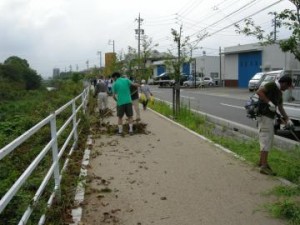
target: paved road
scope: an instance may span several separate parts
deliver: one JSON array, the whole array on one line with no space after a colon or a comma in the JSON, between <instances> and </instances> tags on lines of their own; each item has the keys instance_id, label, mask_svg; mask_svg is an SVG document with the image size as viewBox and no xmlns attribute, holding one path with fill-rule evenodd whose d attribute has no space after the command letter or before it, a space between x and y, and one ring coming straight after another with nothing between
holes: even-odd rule
<instances>
[{"instance_id":1,"label":"paved road","mask_svg":"<svg viewBox=\"0 0 300 225\"><path fill-rule=\"evenodd\" d=\"M188 88L183 88L180 93L181 99L181 103L187 105L193 109L198 111L212 115L231 121L251 127L256 129L256 121L251 120L247 118L244 106L247 99L249 99L250 94L248 90L235 88L229 88L211 87L213 88L192 89ZM172 100L172 91L171 89L152 87L155 97L171 102Z\"/></svg>"},{"instance_id":2,"label":"paved road","mask_svg":"<svg viewBox=\"0 0 300 225\"><path fill-rule=\"evenodd\" d=\"M278 180L261 174L255 168L225 152L210 142L150 110L142 111L142 121L147 124L148 134L137 134L123 137L100 135L95 134L88 171L90 181L87 186L87 192L83 206L83 216L81 224L92 225L101 224L134 225L222 225L244 225L263 224L273 225L286 224L285 221L272 218L262 210L262 205L273 200L261 194L280 184ZM116 117L107 119L111 123L116 124Z\"/></svg>"},{"instance_id":3,"label":"paved road","mask_svg":"<svg viewBox=\"0 0 300 225\"><path fill-rule=\"evenodd\" d=\"M257 121L250 119L246 117L246 113L244 107L245 103L253 93L248 91L250 90L243 88L232 88L212 87L210 88L205 88L199 89L187 88L189 89L183 88L181 90L181 102L185 104L198 111L222 118L249 127L256 129L257 127ZM155 96L165 101L172 102L172 90L169 88L159 88L155 86L151 86ZM280 130L277 135L284 137L288 139L296 140L292 134L287 131ZM299 139L300 137L300 132L295 132Z\"/></svg>"}]
</instances>

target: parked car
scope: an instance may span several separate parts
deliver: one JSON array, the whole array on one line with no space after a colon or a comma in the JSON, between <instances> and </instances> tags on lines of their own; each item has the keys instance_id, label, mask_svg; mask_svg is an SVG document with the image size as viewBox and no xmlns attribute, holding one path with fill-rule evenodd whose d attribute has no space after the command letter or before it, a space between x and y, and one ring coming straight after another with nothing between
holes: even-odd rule
<instances>
[{"instance_id":1,"label":"parked car","mask_svg":"<svg viewBox=\"0 0 300 225\"><path fill-rule=\"evenodd\" d=\"M210 77L205 77L201 80L203 80L203 85L201 86L213 86L214 84L214 82L212 78Z\"/></svg>"},{"instance_id":2,"label":"parked car","mask_svg":"<svg viewBox=\"0 0 300 225\"><path fill-rule=\"evenodd\" d=\"M266 75L267 74L263 72L259 72L257 73L250 79L248 84L248 88L250 92L255 91L258 89L261 82L264 78Z\"/></svg>"},{"instance_id":3,"label":"parked car","mask_svg":"<svg viewBox=\"0 0 300 225\"><path fill-rule=\"evenodd\" d=\"M173 86L175 83L175 79L170 77L174 77L174 75L167 73L169 72L165 72L152 79L154 80L154 84L159 84L159 86ZM191 75L181 74L179 80L180 85L183 85L183 82L187 81Z\"/></svg>"},{"instance_id":4,"label":"parked car","mask_svg":"<svg viewBox=\"0 0 300 225\"><path fill-rule=\"evenodd\" d=\"M282 70L276 70L278 71L274 71L266 72L264 77L259 84L259 87L261 87L265 85L267 83L275 80L280 78L280 77L284 75L284 71Z\"/></svg>"},{"instance_id":5,"label":"parked car","mask_svg":"<svg viewBox=\"0 0 300 225\"><path fill-rule=\"evenodd\" d=\"M188 80L183 82L183 86L186 87L194 87L195 85L195 79L193 78L192 78ZM196 77L196 83L196 87L199 87L202 83L203 85L203 81L198 77Z\"/></svg>"},{"instance_id":6,"label":"parked car","mask_svg":"<svg viewBox=\"0 0 300 225\"><path fill-rule=\"evenodd\" d=\"M154 78L154 84L157 84L162 87L165 86L172 86L174 85L175 81L174 79L171 79L171 77L169 73L165 72L161 74Z\"/></svg>"}]
</instances>

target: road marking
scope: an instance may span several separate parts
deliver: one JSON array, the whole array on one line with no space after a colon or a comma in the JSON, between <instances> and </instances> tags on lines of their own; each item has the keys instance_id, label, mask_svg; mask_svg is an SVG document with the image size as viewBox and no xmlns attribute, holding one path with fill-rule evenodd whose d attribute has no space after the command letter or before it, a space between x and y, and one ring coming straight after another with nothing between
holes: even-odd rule
<instances>
[{"instance_id":1,"label":"road marking","mask_svg":"<svg viewBox=\"0 0 300 225\"><path fill-rule=\"evenodd\" d=\"M195 97L191 97L182 95L179 97L184 98L191 99L195 99Z\"/></svg>"},{"instance_id":2,"label":"road marking","mask_svg":"<svg viewBox=\"0 0 300 225\"><path fill-rule=\"evenodd\" d=\"M226 106L240 109L244 109L244 107L232 105L227 104L223 103L219 103L222 105Z\"/></svg>"}]
</instances>

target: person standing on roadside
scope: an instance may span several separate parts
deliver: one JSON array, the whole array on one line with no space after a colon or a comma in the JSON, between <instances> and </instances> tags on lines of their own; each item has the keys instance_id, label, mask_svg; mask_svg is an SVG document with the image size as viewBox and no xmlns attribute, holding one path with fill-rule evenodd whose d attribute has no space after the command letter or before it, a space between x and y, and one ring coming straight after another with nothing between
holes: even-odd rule
<instances>
[{"instance_id":1,"label":"person standing on roadside","mask_svg":"<svg viewBox=\"0 0 300 225\"><path fill-rule=\"evenodd\" d=\"M144 111L145 110L147 109L147 105L152 95L152 93L151 93L149 85L147 85L144 79L141 82L141 88L140 86L141 92L141 93L145 95L145 99L142 102Z\"/></svg>"},{"instance_id":2,"label":"person standing on roadside","mask_svg":"<svg viewBox=\"0 0 300 225\"><path fill-rule=\"evenodd\" d=\"M107 86L104 80L103 81L103 76L100 76L95 88L94 98L95 97L97 96L99 112L102 113L107 109L107 103L108 93Z\"/></svg>"},{"instance_id":3,"label":"person standing on roadside","mask_svg":"<svg viewBox=\"0 0 300 225\"><path fill-rule=\"evenodd\" d=\"M132 104L136 115L136 121L140 121L141 120L140 117L139 100L139 95L138 88L135 86L131 85L130 89L131 93ZM130 77L130 79L133 83L134 81L133 77Z\"/></svg>"},{"instance_id":4,"label":"person standing on roadside","mask_svg":"<svg viewBox=\"0 0 300 225\"><path fill-rule=\"evenodd\" d=\"M115 100L117 102L117 106L118 128L118 135L122 135L123 133L123 117L125 113L127 117L129 122L129 134L133 136L133 122L132 118L133 114L132 102L130 90L130 87L133 86L139 87L141 85L132 82L127 78L121 77L121 75L119 72L115 72L111 75L114 80L114 82L112 88L114 101Z\"/></svg>"},{"instance_id":5,"label":"person standing on roadside","mask_svg":"<svg viewBox=\"0 0 300 225\"><path fill-rule=\"evenodd\" d=\"M287 127L292 127L294 123L290 120L283 107L283 101L282 92L293 86L291 77L284 75L277 81L269 82L259 89L256 93L259 97L259 99L262 103L261 113L261 117L258 117L259 140L260 146L260 159L259 163L260 169L260 173L268 175L277 175L272 170L268 163L268 154L270 149L271 149L274 136L274 121L276 114L277 108L283 118L283 120Z\"/></svg>"}]
</instances>

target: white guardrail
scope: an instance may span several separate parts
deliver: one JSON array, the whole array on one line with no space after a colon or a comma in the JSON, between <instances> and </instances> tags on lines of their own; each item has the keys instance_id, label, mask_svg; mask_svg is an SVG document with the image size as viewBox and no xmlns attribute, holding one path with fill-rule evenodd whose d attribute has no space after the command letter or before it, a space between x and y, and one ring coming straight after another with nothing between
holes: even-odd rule
<instances>
[{"instance_id":1,"label":"white guardrail","mask_svg":"<svg viewBox=\"0 0 300 225\"><path fill-rule=\"evenodd\" d=\"M68 154L70 156L76 147L78 139L78 133L77 128L80 122L80 119L77 120L77 115L80 110L85 114L89 95L89 87L86 87L82 93L61 107L27 131L0 150L0 161L12 152L19 146L40 130L43 127L50 124L51 134L51 139L44 147L27 168L23 173L15 182L0 200L0 215L19 190L49 151L52 150L52 163L46 175L40 185L27 209L20 220L18 225L22 225L26 224L35 206L43 193L46 186L53 174L54 180L54 186L53 191L50 196L47 203L47 207L51 206L55 196L60 197L60 185L62 178L62 174L68 164L69 160L68 156L66 159L61 170L59 168L59 161L64 152L69 144L73 144ZM56 117L67 109L69 107L73 108L70 117L66 119L63 125L57 131L56 121ZM66 139L59 150L57 139L67 127L72 123L72 128ZM45 220L45 214L41 216L38 224L44 224ZM82 104L76 106L77 99ZM71 142L73 136L73 143Z\"/></svg>"}]
</instances>

